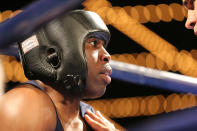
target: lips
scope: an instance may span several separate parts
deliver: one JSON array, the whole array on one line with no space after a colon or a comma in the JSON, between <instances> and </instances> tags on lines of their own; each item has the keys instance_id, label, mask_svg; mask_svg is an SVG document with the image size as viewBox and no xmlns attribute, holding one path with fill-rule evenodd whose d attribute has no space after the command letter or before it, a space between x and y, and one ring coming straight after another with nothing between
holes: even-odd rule
<instances>
[{"instance_id":1,"label":"lips","mask_svg":"<svg viewBox=\"0 0 197 131\"><path fill-rule=\"evenodd\" d=\"M104 67L101 72L100 74L104 81L108 84L111 82L111 77L110 76L112 73L112 68L108 65L104 66Z\"/></svg>"}]
</instances>

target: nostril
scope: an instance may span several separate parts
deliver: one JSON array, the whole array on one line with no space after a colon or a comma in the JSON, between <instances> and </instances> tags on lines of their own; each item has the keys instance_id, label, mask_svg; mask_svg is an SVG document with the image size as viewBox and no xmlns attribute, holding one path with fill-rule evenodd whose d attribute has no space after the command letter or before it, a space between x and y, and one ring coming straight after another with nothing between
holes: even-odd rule
<instances>
[{"instance_id":1,"label":"nostril","mask_svg":"<svg viewBox=\"0 0 197 131\"><path fill-rule=\"evenodd\" d=\"M103 60L108 62L110 60L108 58L104 58Z\"/></svg>"},{"instance_id":2,"label":"nostril","mask_svg":"<svg viewBox=\"0 0 197 131\"><path fill-rule=\"evenodd\" d=\"M194 27L195 26L195 22L193 22L189 24L191 25L189 26Z\"/></svg>"}]
</instances>

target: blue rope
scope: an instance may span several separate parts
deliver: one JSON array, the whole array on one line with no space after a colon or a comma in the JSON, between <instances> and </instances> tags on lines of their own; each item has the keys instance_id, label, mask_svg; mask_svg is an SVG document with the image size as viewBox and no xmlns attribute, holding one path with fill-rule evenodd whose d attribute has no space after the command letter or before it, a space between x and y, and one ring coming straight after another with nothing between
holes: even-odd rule
<instances>
[{"instance_id":1,"label":"blue rope","mask_svg":"<svg viewBox=\"0 0 197 131\"><path fill-rule=\"evenodd\" d=\"M37 1L32 4L29 6L23 9L24 11L12 18L5 21L0 24L0 47L4 47L19 41L21 41L28 37L37 29L41 26L59 15L63 13L71 10L75 8L83 2L85 0L40 0L42 1Z\"/></svg>"},{"instance_id":2,"label":"blue rope","mask_svg":"<svg viewBox=\"0 0 197 131\"><path fill-rule=\"evenodd\" d=\"M124 63L115 61L111 61L110 64L112 66L113 70L113 72L111 76L112 78L124 81L138 84L145 85L161 89L169 90L178 92L189 93L197 94L197 79L195 78L182 75L174 73L163 71L152 69Z\"/></svg>"},{"instance_id":3,"label":"blue rope","mask_svg":"<svg viewBox=\"0 0 197 131\"><path fill-rule=\"evenodd\" d=\"M141 122L136 124L136 123L132 125L132 122L127 128L128 131L196 131L197 129L197 116L196 118L197 111L197 107L192 107L194 108L182 110L174 112L166 113L168 114L163 114L155 116L152 116L151 119L146 119L142 121Z\"/></svg>"}]
</instances>

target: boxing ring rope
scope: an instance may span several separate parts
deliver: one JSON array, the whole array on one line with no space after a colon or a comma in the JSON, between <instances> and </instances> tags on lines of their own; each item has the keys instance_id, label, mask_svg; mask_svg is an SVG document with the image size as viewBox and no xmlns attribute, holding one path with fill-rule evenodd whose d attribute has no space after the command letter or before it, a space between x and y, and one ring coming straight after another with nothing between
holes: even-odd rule
<instances>
[{"instance_id":1,"label":"boxing ring rope","mask_svg":"<svg viewBox=\"0 0 197 131\"><path fill-rule=\"evenodd\" d=\"M21 41L30 36L37 29L51 20L66 12L74 9L81 4L84 0L40 0L42 1L38 1L23 9L23 12L20 13L12 18L0 23L0 33L1 31L0 39L0 43L1 53L7 54L11 54L17 57L17 53L10 52L3 49L4 47L8 47L13 45L17 43L15 42ZM106 116L106 118L112 122L115 126L116 128L124 131L125 129L117 123ZM15 50L16 48L12 47L14 48L9 48Z\"/></svg>"},{"instance_id":2,"label":"boxing ring rope","mask_svg":"<svg viewBox=\"0 0 197 131\"><path fill-rule=\"evenodd\" d=\"M117 79L128 82L135 83L143 85L146 85L161 89L174 91L177 92L188 93L197 94L197 79L192 77L187 76L169 72L163 71L158 70L135 65L111 60L110 63L111 67L113 68L113 72L111 76L112 78ZM17 69L13 68L18 71L20 66L21 69L22 67L21 65L19 66L13 65L11 61L10 62L6 60L7 61L3 61L3 63L7 63L5 67L4 66L5 70L10 66L7 65L11 65L15 67L19 67ZM12 74L11 76L15 76L15 78L17 74L24 74L22 73L23 72L14 74L14 72L10 72L9 70L9 73L13 73ZM17 81L24 80L23 78L19 78L21 79L17 79ZM10 81L15 81L11 79L13 78L8 77ZM19 64L21 63L19 62L14 62ZM8 73L6 74L9 75Z\"/></svg>"},{"instance_id":3,"label":"boxing ring rope","mask_svg":"<svg viewBox=\"0 0 197 131\"><path fill-rule=\"evenodd\" d=\"M64 12L66 12L75 8L83 2L83 0L42 0L40 1L34 2L34 3L27 7L23 9L24 11L18 14L16 18L16 16L12 18L7 20L0 24L0 32L4 32L0 34L0 47L2 47L7 46L16 42L19 41L23 40L29 36L37 29L41 26Z\"/></svg>"},{"instance_id":4,"label":"boxing ring rope","mask_svg":"<svg viewBox=\"0 0 197 131\"><path fill-rule=\"evenodd\" d=\"M173 93L167 96L161 95L159 95L141 96L131 97L117 98L113 98L94 100L87 100L86 103L87 103L94 107L95 110L98 110L111 118L126 118L130 117L149 116L153 116L161 114L164 114L176 111L183 110L197 106L197 100L195 95L193 94L181 94Z\"/></svg>"},{"instance_id":5,"label":"boxing ring rope","mask_svg":"<svg viewBox=\"0 0 197 131\"><path fill-rule=\"evenodd\" d=\"M111 60L110 63L111 67L113 68L113 72L111 76L112 78L122 80L128 82L134 83L151 86L156 88L174 91L186 93L190 93L197 94L197 79L192 77L187 76L169 72L152 69L140 66L138 66L121 62Z\"/></svg>"},{"instance_id":6,"label":"boxing ring rope","mask_svg":"<svg viewBox=\"0 0 197 131\"><path fill-rule=\"evenodd\" d=\"M196 77L197 73L197 62L189 55L185 54L185 52L179 52L177 48L167 41L159 36L159 35L155 33L148 28L132 17L126 12L125 8L115 6L113 7L111 3L109 1L105 0L100 0L96 2L95 2L91 0L87 0L82 4L84 5L86 9L93 11L99 14L103 19L106 23L111 25L124 34L139 44L147 50L166 63L169 68L173 70L174 67L178 68L179 72L183 74L191 76ZM189 63L187 64L184 63Z\"/></svg>"},{"instance_id":7,"label":"boxing ring rope","mask_svg":"<svg viewBox=\"0 0 197 131\"><path fill-rule=\"evenodd\" d=\"M24 39L33 33L36 29L50 20L56 17L62 13L70 10L77 6L82 0L67 0L42 0L44 1L39 1L24 9L24 11L16 16L0 24L0 32L4 32L0 36L0 47L4 47L13 44L18 41L20 41ZM173 73L156 70L123 63L115 61L111 61L110 64L113 69L112 78L121 80L133 83L141 84L151 86L158 88L166 89L181 92L197 94L197 79L190 77ZM195 125L196 119L193 114L197 113L197 109L193 108L188 114L183 112L179 113L177 111L176 115L172 115L170 116L176 118L181 119L177 116L184 116L182 123L184 122L189 125ZM168 119L157 118L157 122L158 121L169 124L170 121L169 120L175 121L176 120L168 118ZM171 122L170 124L174 124L174 127L181 126L179 123L175 123ZM143 128L147 130L149 128ZM190 119L190 121L187 120Z\"/></svg>"},{"instance_id":8,"label":"boxing ring rope","mask_svg":"<svg viewBox=\"0 0 197 131\"><path fill-rule=\"evenodd\" d=\"M112 78L122 80L128 82L134 83L151 86L156 88L163 89L180 92L197 94L197 79L195 78L190 77L173 73L142 67L130 64L128 64L112 60L110 63L113 69ZM167 131L165 130L172 131L180 131L178 130L185 131L192 130L197 128L196 122L197 118L194 114L196 114L197 112L197 107L193 107L193 108L185 110L175 112L171 112L167 114L164 114L160 116L155 116L152 118L142 122L136 125L134 125L127 127L127 130L136 131Z\"/></svg>"},{"instance_id":9,"label":"boxing ring rope","mask_svg":"<svg viewBox=\"0 0 197 131\"><path fill-rule=\"evenodd\" d=\"M169 113L166 115L155 116L150 119L148 119L144 121L139 124L134 125L132 126L128 126L127 129L129 131L193 131L197 129L197 123L196 125L197 117L193 114L197 114L197 107L195 107L193 108L176 112L173 112Z\"/></svg>"}]
</instances>

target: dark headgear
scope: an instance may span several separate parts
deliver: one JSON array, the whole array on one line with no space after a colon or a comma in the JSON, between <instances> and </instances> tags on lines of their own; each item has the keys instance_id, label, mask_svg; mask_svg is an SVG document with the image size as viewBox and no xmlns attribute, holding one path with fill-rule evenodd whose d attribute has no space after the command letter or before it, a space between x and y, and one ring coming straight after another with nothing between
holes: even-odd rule
<instances>
[{"instance_id":1,"label":"dark headgear","mask_svg":"<svg viewBox=\"0 0 197 131\"><path fill-rule=\"evenodd\" d=\"M53 86L66 88L69 89L72 87L76 87L81 89L85 87L86 79L88 71L85 53L85 42L87 38L94 37L99 38L104 40L107 45L110 38L110 33L108 29L100 17L96 13L88 11L80 10L76 10L65 14L53 20L40 29L33 35L29 38L19 44L20 54L26 77L32 80L40 80L46 84Z\"/></svg>"}]
</instances>

